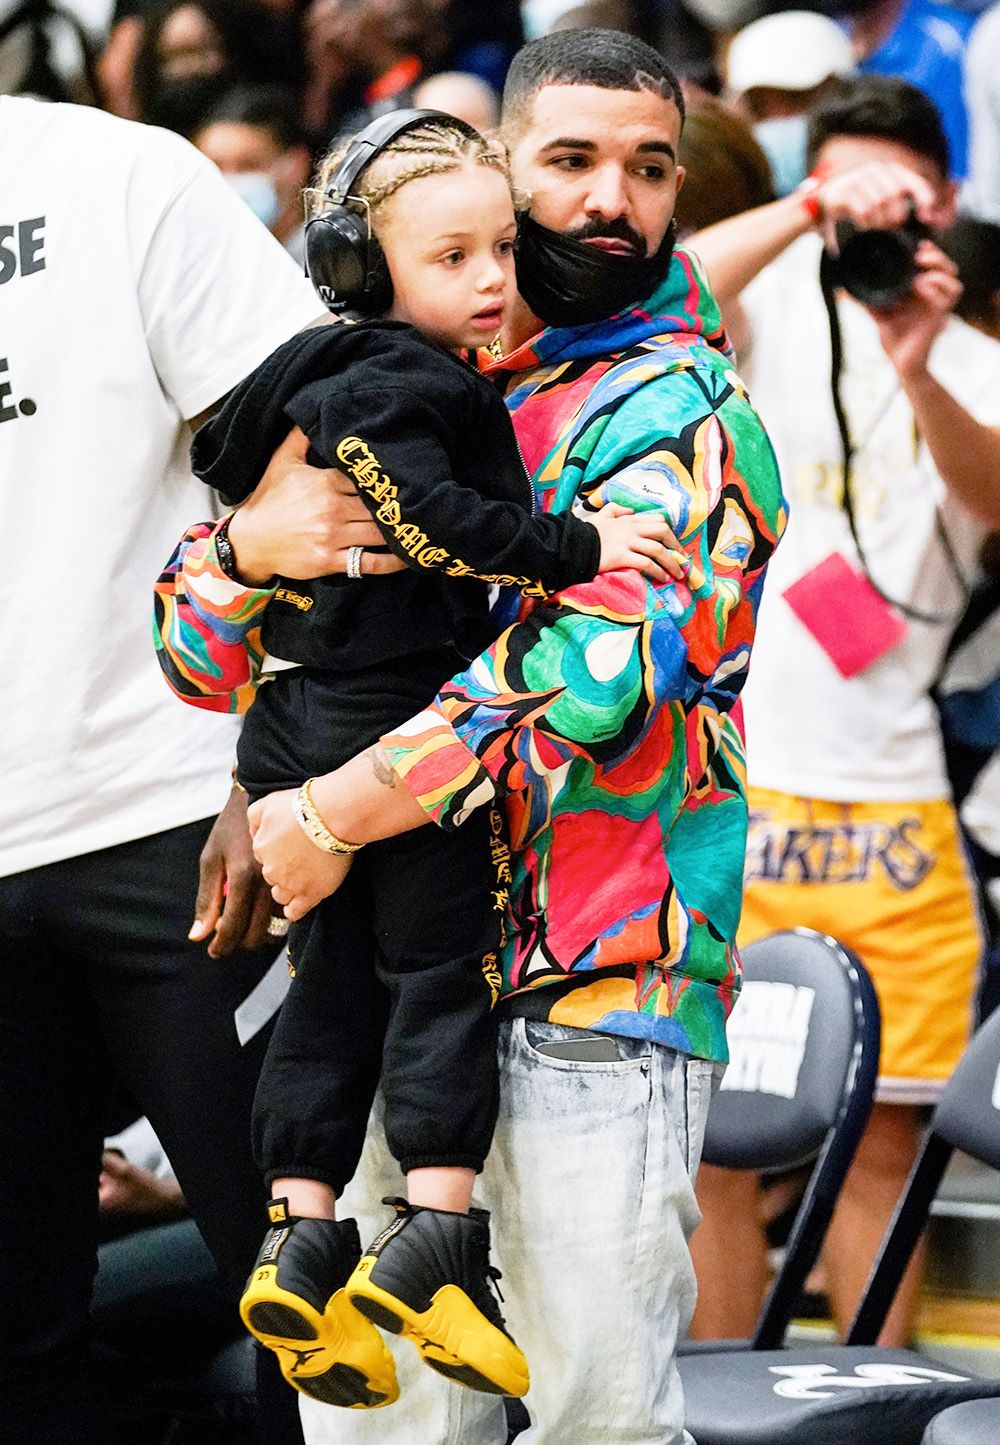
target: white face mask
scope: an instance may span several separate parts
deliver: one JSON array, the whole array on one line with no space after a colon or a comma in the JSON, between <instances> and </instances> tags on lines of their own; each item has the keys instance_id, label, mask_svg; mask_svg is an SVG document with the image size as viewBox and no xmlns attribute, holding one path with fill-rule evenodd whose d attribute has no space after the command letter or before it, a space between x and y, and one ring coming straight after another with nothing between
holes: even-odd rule
<instances>
[{"instance_id":1,"label":"white face mask","mask_svg":"<svg viewBox=\"0 0 1000 1445\"><path fill-rule=\"evenodd\" d=\"M578 0L522 0L522 18L526 40L530 40L549 33L551 26L565 13L574 7Z\"/></svg>"},{"instance_id":2,"label":"white face mask","mask_svg":"<svg viewBox=\"0 0 1000 1445\"><path fill-rule=\"evenodd\" d=\"M274 183L270 177L264 172L225 173L225 180L249 207L263 224L270 229L281 214L282 208Z\"/></svg>"},{"instance_id":3,"label":"white face mask","mask_svg":"<svg viewBox=\"0 0 1000 1445\"><path fill-rule=\"evenodd\" d=\"M765 0L683 0L684 7L707 27L713 30L730 31L738 30L761 16L766 8Z\"/></svg>"},{"instance_id":4,"label":"white face mask","mask_svg":"<svg viewBox=\"0 0 1000 1445\"><path fill-rule=\"evenodd\" d=\"M779 197L789 195L806 177L807 117L803 116L781 117L759 123L753 127L754 135L767 157L770 164L775 189Z\"/></svg>"}]
</instances>

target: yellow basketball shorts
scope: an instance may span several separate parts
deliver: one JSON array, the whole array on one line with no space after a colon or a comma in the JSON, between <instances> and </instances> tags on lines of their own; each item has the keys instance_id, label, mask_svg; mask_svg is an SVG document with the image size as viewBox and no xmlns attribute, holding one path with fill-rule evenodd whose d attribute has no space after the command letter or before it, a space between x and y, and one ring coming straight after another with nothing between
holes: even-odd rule
<instances>
[{"instance_id":1,"label":"yellow basketball shorts","mask_svg":"<svg viewBox=\"0 0 1000 1445\"><path fill-rule=\"evenodd\" d=\"M835 937L858 954L873 979L882 1011L882 1045L877 1099L887 1102L933 1104L959 1059L970 1036L983 940L976 896L951 803L942 799L912 803L842 803L801 798L751 787L744 902L738 941L743 944L778 930L802 925Z\"/></svg>"}]
</instances>

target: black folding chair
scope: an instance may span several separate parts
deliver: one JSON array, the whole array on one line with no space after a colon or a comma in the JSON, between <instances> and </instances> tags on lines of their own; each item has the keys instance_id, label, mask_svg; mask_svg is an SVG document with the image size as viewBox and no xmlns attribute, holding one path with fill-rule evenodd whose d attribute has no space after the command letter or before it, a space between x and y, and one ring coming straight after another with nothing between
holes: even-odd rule
<instances>
[{"instance_id":1,"label":"black folding chair","mask_svg":"<svg viewBox=\"0 0 1000 1445\"><path fill-rule=\"evenodd\" d=\"M1000 1015L997 1011L979 1030L945 1089L885 1237L844 1345L689 1356L679 1361L686 1399L687 1426L699 1445L843 1445L856 1437L867 1445L918 1445L930 1420L948 1407L973 1398L1000 1398L1000 1380L989 1380L944 1368L915 1351L879 1348L875 1343L921 1233L946 1166L956 1147L997 1169L1000 1165Z\"/></svg>"},{"instance_id":2,"label":"black folding chair","mask_svg":"<svg viewBox=\"0 0 1000 1445\"><path fill-rule=\"evenodd\" d=\"M1000 1399L979 1399L952 1406L933 1419L922 1437L922 1445L996 1445L1000 1438Z\"/></svg>"},{"instance_id":3,"label":"black folding chair","mask_svg":"<svg viewBox=\"0 0 1000 1445\"><path fill-rule=\"evenodd\" d=\"M710 1109L702 1157L708 1163L729 1169L790 1170L815 1160L804 1197L794 1219L785 1254L750 1341L687 1341L679 1351L686 1354L780 1347L805 1280L817 1258L840 1190L868 1120L877 1077L880 1042L879 1007L869 976L857 958L841 944L812 930L802 928L770 935L740 950L744 971L743 992L729 1023L730 1066Z\"/></svg>"}]
</instances>

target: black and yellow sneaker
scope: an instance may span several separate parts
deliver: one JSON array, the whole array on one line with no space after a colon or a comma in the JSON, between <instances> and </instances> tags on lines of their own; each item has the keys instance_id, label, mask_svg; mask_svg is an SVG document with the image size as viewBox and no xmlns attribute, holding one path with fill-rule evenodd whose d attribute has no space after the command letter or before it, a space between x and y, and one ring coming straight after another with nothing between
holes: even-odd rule
<instances>
[{"instance_id":1,"label":"black and yellow sneaker","mask_svg":"<svg viewBox=\"0 0 1000 1445\"><path fill-rule=\"evenodd\" d=\"M267 1211L272 1222L240 1302L240 1315L249 1331L263 1344L277 1353L283 1375L294 1388L324 1403L355 1408L372 1408L392 1403L399 1397L394 1362L377 1330L352 1307L343 1288L361 1254L360 1239L355 1219L336 1221L289 1216L285 1200L271 1200Z\"/></svg>"},{"instance_id":2,"label":"black and yellow sneaker","mask_svg":"<svg viewBox=\"0 0 1000 1445\"><path fill-rule=\"evenodd\" d=\"M430 1367L454 1381L483 1392L521 1397L527 1392L529 1381L526 1359L509 1334L489 1284L500 1276L489 1262L489 1216L485 1210L474 1209L467 1215L406 1204L406 1200L387 1198L382 1202L395 1206L398 1217L368 1248L345 1286L354 1308L380 1327L410 1339Z\"/></svg>"}]
</instances>

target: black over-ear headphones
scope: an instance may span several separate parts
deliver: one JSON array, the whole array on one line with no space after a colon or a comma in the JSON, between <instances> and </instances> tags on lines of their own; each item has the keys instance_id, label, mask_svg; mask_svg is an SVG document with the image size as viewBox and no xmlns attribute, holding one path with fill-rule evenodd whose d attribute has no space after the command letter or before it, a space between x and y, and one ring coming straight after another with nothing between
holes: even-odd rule
<instances>
[{"instance_id":1,"label":"black over-ear headphones","mask_svg":"<svg viewBox=\"0 0 1000 1445\"><path fill-rule=\"evenodd\" d=\"M324 305L334 313L354 312L370 318L384 314L392 306L393 288L384 253L372 230L367 206L350 203L350 193L360 174L383 149L401 133L430 121L443 121L476 139L478 132L464 122L437 110L405 109L376 119L357 135L326 186L326 208L307 223L305 237L306 271Z\"/></svg>"}]
</instances>

